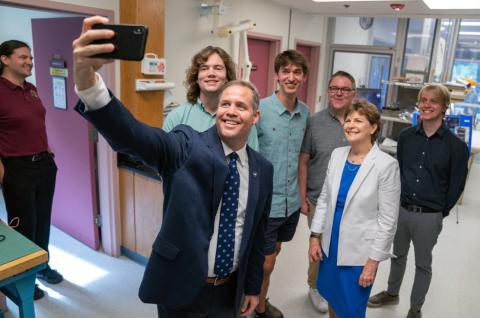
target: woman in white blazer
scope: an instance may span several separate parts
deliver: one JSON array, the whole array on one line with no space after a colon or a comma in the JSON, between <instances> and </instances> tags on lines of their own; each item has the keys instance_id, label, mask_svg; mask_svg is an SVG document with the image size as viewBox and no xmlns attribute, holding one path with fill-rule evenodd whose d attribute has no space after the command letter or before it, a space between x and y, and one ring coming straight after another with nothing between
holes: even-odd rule
<instances>
[{"instance_id":1,"label":"woman in white blazer","mask_svg":"<svg viewBox=\"0 0 480 318\"><path fill-rule=\"evenodd\" d=\"M344 133L351 146L336 148L331 155L323 188L318 200L311 228L309 255L311 261L321 261L318 277L317 286L320 293L329 302L329 317L354 318L365 317L366 307L379 262L394 256L390 252L398 218L400 195L400 180L398 163L395 159L380 150L375 141L380 129L380 115L375 106L364 100L357 100L345 113Z\"/></svg>"}]
</instances>

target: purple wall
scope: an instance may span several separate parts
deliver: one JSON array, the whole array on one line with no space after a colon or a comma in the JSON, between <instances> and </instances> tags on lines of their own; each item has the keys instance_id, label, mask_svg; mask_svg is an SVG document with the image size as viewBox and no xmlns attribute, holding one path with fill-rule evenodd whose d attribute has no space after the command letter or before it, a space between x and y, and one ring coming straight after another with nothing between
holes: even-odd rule
<instances>
[{"instance_id":1,"label":"purple wall","mask_svg":"<svg viewBox=\"0 0 480 318\"><path fill-rule=\"evenodd\" d=\"M90 142L88 136L89 124L73 110L78 98L74 92L72 62L72 41L80 34L83 18L79 17L69 18L32 19L32 28L34 48L34 67L39 94L47 111L46 123L49 142L51 148L55 154L58 168L57 182L54 200L52 223L56 226L94 249L99 248L98 229L93 222L93 218L97 211L94 150L94 144ZM65 61L68 69L67 88L67 109L63 110L53 107L52 80L49 70L50 62L56 53Z\"/></svg>"}]
</instances>

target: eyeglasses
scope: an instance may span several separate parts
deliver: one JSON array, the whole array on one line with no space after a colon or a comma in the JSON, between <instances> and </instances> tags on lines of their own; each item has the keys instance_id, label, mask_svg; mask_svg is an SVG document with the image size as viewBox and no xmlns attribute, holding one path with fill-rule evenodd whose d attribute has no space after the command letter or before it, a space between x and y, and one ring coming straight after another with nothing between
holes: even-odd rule
<instances>
[{"instance_id":1,"label":"eyeglasses","mask_svg":"<svg viewBox=\"0 0 480 318\"><path fill-rule=\"evenodd\" d=\"M345 95L350 93L355 90L347 87L343 87L329 86L328 89L329 93L334 94L338 94L340 91L340 93Z\"/></svg>"}]
</instances>

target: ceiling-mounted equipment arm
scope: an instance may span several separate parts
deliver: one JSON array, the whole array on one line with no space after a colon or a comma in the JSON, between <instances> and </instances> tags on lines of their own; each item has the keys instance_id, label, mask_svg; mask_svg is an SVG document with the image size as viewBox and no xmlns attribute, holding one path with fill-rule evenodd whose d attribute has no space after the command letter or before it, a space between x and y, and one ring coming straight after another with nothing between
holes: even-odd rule
<instances>
[{"instance_id":1,"label":"ceiling-mounted equipment arm","mask_svg":"<svg viewBox=\"0 0 480 318\"><path fill-rule=\"evenodd\" d=\"M239 69L239 76L242 80L249 81L250 73L251 73L252 63L249 58L248 45L247 36L247 32L255 27L256 23L250 20L244 20L237 24L224 26L215 28L212 33L220 37L227 37L232 35L235 33L239 33L239 57L237 62Z\"/></svg>"}]
</instances>

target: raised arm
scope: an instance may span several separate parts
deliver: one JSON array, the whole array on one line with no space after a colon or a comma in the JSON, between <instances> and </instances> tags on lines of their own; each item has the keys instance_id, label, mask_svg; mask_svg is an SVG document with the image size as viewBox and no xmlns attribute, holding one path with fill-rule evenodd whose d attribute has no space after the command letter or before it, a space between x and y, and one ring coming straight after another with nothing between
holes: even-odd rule
<instances>
[{"instance_id":1,"label":"raised arm","mask_svg":"<svg viewBox=\"0 0 480 318\"><path fill-rule=\"evenodd\" d=\"M99 44L95 45L91 44L92 41L100 39L108 39L114 37L114 32L111 30L92 30L91 28L94 24L101 23L105 24L109 21L106 17L94 16L84 19L81 33L79 38L75 39L73 43L73 54L74 62L73 66L74 72L74 81L79 91L80 90L84 90L93 86L96 82L95 72L105 64L113 62L113 60L109 59L91 58L92 55L111 52L115 49L113 44Z\"/></svg>"},{"instance_id":2,"label":"raised arm","mask_svg":"<svg viewBox=\"0 0 480 318\"><path fill-rule=\"evenodd\" d=\"M112 62L112 60L91 57L94 55L111 51L115 48L111 44L91 45L92 40L111 38L114 34L112 30L91 30L92 25L99 23L107 23L108 19L97 16L84 19L81 35L73 42L74 70L74 79L77 93L82 101L77 104L76 110L93 125L106 139L115 151L131 155L164 175L174 171L182 164L189 153L190 147L189 141L192 133L189 129L181 130L177 133L167 134L161 129L150 127L140 122L124 107L120 101L110 94L103 81L96 71L105 64Z\"/></svg>"}]
</instances>

